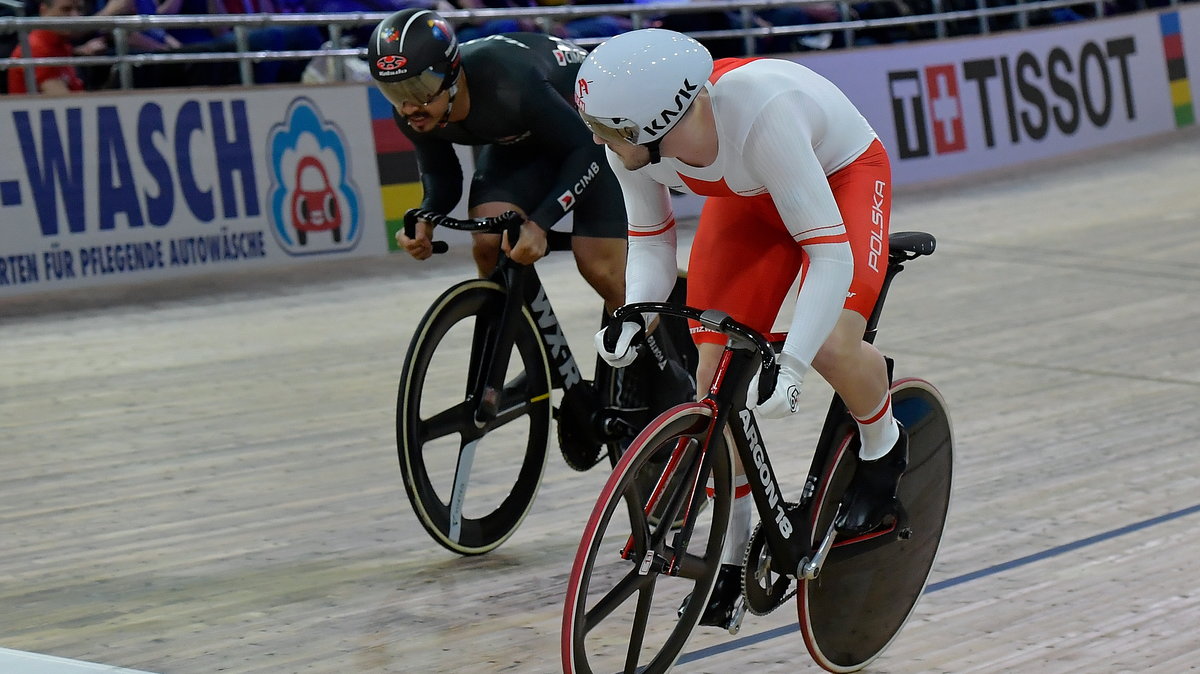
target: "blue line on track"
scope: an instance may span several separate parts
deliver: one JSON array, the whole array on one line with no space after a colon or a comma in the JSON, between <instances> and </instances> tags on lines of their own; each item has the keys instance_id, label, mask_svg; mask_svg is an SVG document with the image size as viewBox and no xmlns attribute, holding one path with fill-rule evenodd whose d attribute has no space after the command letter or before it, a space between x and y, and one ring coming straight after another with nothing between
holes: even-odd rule
<instances>
[{"instance_id":1,"label":"blue line on track","mask_svg":"<svg viewBox=\"0 0 1200 674\"><path fill-rule=\"evenodd\" d=\"M1183 509L1114 529L1040 552L934 583L926 587L925 594L942 590L1064 554L1098 543L1116 538L1199 512L1200 503ZM683 664L727 652L799 631L798 625L793 624L687 653L680 657L678 663Z\"/></svg>"}]
</instances>

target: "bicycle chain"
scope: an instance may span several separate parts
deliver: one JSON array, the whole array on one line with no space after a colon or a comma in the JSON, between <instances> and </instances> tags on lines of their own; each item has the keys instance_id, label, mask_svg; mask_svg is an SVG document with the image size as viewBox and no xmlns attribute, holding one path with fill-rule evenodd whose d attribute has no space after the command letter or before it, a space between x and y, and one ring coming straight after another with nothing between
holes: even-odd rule
<instances>
[{"instance_id":1,"label":"bicycle chain","mask_svg":"<svg viewBox=\"0 0 1200 674\"><path fill-rule=\"evenodd\" d=\"M769 554L764 557L763 553L766 548L766 541L761 522L756 525L746 549L743 559L743 571L741 575L742 591L747 609L754 615L763 616L773 612L797 594L799 586L794 587L790 593L782 594L791 583L791 578L784 574L776 574L779 578L770 584L768 589L759 584L759 574L769 579L771 558ZM759 566L759 560L765 561L765 568ZM771 595L779 596L776 600ZM750 566L754 560L754 568Z\"/></svg>"}]
</instances>

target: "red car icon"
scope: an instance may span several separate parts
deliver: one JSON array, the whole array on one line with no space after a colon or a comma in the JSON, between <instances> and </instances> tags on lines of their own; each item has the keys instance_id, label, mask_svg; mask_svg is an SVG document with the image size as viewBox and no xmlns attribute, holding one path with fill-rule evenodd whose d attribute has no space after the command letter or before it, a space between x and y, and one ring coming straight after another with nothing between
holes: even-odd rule
<instances>
[{"instance_id":1,"label":"red car icon","mask_svg":"<svg viewBox=\"0 0 1200 674\"><path fill-rule=\"evenodd\" d=\"M321 162L314 156L305 156L298 161L291 211L299 245L306 245L308 232L331 231L334 242L340 242L342 237L342 217L338 201L325 169Z\"/></svg>"}]
</instances>

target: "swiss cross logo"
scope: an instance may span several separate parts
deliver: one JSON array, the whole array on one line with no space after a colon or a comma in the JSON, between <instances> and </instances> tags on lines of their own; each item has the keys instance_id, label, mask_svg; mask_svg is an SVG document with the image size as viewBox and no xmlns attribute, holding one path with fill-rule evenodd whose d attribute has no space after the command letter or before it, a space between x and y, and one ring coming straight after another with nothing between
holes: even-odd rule
<instances>
[{"instance_id":1,"label":"swiss cross logo","mask_svg":"<svg viewBox=\"0 0 1200 674\"><path fill-rule=\"evenodd\" d=\"M959 95L957 79L953 65L927 66L925 73L930 116L933 121L933 131L935 151L940 154L963 151L966 147L961 99Z\"/></svg>"},{"instance_id":2,"label":"swiss cross logo","mask_svg":"<svg viewBox=\"0 0 1200 674\"><path fill-rule=\"evenodd\" d=\"M922 70L893 71L888 74L893 113L901 158L923 157L930 155L930 134L933 138L933 149L939 155L967 150L962 108L956 70L953 64L928 65Z\"/></svg>"},{"instance_id":3,"label":"swiss cross logo","mask_svg":"<svg viewBox=\"0 0 1200 674\"><path fill-rule=\"evenodd\" d=\"M566 190L557 200L564 212L568 211L574 205L575 197L571 190Z\"/></svg>"}]
</instances>

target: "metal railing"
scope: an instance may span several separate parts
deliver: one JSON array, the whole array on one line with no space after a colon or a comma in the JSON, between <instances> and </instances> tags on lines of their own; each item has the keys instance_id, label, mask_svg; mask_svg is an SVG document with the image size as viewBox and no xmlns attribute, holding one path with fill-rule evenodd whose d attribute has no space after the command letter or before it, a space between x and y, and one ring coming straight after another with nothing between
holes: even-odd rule
<instances>
[{"instance_id":1,"label":"metal railing","mask_svg":"<svg viewBox=\"0 0 1200 674\"><path fill-rule=\"evenodd\" d=\"M133 88L133 69L147 64L238 62L240 82L244 85L254 84L253 64L268 61L308 59L316 57L359 57L366 53L363 47L267 51L250 49L249 33L255 29L294 26L318 26L327 30L331 44L340 45L342 36L354 28L374 25L390 13L367 13L216 15L143 15L66 18L38 17L0 17L0 34L17 32L24 56L29 54L28 32L43 29L88 33L112 33L113 54L92 56L0 58L0 70L18 66L114 66L121 89ZM738 17L739 27L726 30L688 31L699 40L741 39L744 54L755 55L758 39L836 32L841 34L845 45L852 46L859 32L873 29L918 26L933 27L928 36L937 39L951 35L950 26L974 21L976 33L989 34L993 18L1014 16L1016 30L1030 27L1030 16L1058 8L1086 8L1093 17L1104 17L1106 0L1000 0L1011 4L989 6L989 0L927 0L932 11L888 18L858 19L855 9L876 4L889 4L893 0L836 1L841 20L790 26L760 26L754 19L763 10L830 4L824 0L698 0L690 2L567 6L507 9L460 10L440 12L452 23L506 19L531 20L548 33L552 26L576 19L608 15L627 17L634 28L649 26L667 15L720 12ZM134 53L130 48L130 34L153 29L169 30L176 28L226 28L233 31L235 50L209 53L180 53L164 52ZM33 68L23 68L28 91L36 91ZM600 43L606 38L581 38L572 40L585 47ZM947 2L974 5L970 8L944 9ZM12 5L20 0L0 0L0 4ZM1165 0L1174 7L1182 0ZM339 68L336 79L345 77Z\"/></svg>"}]
</instances>

